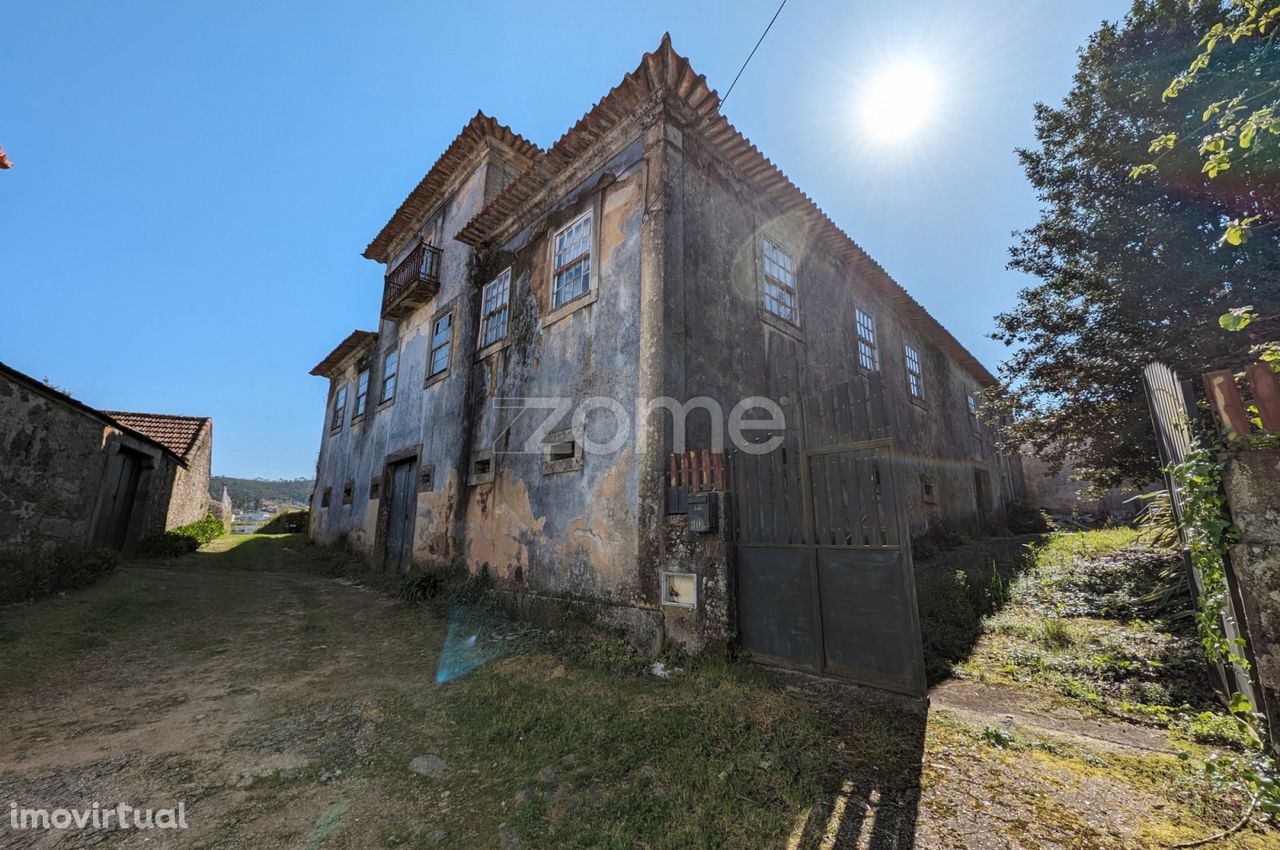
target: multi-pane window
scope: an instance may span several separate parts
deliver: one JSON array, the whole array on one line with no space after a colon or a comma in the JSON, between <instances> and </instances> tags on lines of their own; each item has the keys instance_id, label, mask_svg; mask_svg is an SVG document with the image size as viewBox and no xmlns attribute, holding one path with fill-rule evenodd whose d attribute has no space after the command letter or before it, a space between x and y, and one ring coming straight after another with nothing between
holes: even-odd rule
<instances>
[{"instance_id":1,"label":"multi-pane window","mask_svg":"<svg viewBox=\"0 0 1280 850\"><path fill-rule=\"evenodd\" d=\"M452 311L438 318L433 322L428 374L428 378L441 374L448 369L452 336Z\"/></svg>"},{"instance_id":2,"label":"multi-pane window","mask_svg":"<svg viewBox=\"0 0 1280 850\"><path fill-rule=\"evenodd\" d=\"M910 395L914 398L924 399L921 362L919 352L909 344L904 347L907 378L907 383Z\"/></svg>"},{"instance_id":3,"label":"multi-pane window","mask_svg":"<svg viewBox=\"0 0 1280 850\"><path fill-rule=\"evenodd\" d=\"M331 423L331 427L335 430L341 428L345 415L347 399L347 385L345 383L338 388L335 397L333 415Z\"/></svg>"},{"instance_id":4,"label":"multi-pane window","mask_svg":"<svg viewBox=\"0 0 1280 850\"><path fill-rule=\"evenodd\" d=\"M396 391L398 368L398 350L392 350L386 354L383 367L381 402L387 402L394 398Z\"/></svg>"},{"instance_id":5,"label":"multi-pane window","mask_svg":"<svg viewBox=\"0 0 1280 850\"><path fill-rule=\"evenodd\" d=\"M353 412L353 418L360 417L366 412L370 373L368 368L362 368L357 375L356 390Z\"/></svg>"},{"instance_id":6,"label":"multi-pane window","mask_svg":"<svg viewBox=\"0 0 1280 850\"><path fill-rule=\"evenodd\" d=\"M764 275L763 302L764 308L775 315L792 322L796 321L796 292L794 268L794 261L791 255L778 244L767 238L762 240L762 262Z\"/></svg>"},{"instance_id":7,"label":"multi-pane window","mask_svg":"<svg viewBox=\"0 0 1280 850\"><path fill-rule=\"evenodd\" d=\"M855 308L855 315L857 339L857 350L859 366L868 371L876 371L878 367L878 352L874 317L860 308Z\"/></svg>"},{"instance_id":8,"label":"multi-pane window","mask_svg":"<svg viewBox=\"0 0 1280 850\"><path fill-rule=\"evenodd\" d=\"M592 214L588 212L557 233L554 238L554 266L552 292L552 309L557 308L571 300L586 293L590 287L590 255Z\"/></svg>"},{"instance_id":9,"label":"multi-pane window","mask_svg":"<svg viewBox=\"0 0 1280 850\"><path fill-rule=\"evenodd\" d=\"M492 281L484 286L482 297L482 313L481 348L490 345L504 338L507 332L508 316L508 305L511 274L512 270L508 269Z\"/></svg>"}]
</instances>

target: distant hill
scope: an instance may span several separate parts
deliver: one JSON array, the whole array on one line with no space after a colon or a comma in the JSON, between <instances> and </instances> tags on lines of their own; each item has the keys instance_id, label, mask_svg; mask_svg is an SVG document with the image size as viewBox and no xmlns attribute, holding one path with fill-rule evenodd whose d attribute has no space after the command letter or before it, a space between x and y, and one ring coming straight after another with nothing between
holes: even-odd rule
<instances>
[{"instance_id":1,"label":"distant hill","mask_svg":"<svg viewBox=\"0 0 1280 850\"><path fill-rule=\"evenodd\" d=\"M212 476L210 480L210 495L216 499L221 498L222 490L225 484L236 510L249 510L260 509L264 502L272 502L288 505L306 506L314 485L314 480L302 478L289 480L246 479L221 476Z\"/></svg>"}]
</instances>

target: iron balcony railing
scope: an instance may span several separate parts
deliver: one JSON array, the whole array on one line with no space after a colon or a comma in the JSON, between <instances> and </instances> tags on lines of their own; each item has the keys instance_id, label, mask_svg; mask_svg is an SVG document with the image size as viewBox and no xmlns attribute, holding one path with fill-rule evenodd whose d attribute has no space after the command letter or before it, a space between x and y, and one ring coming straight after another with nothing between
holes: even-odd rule
<instances>
[{"instance_id":1,"label":"iron balcony railing","mask_svg":"<svg viewBox=\"0 0 1280 850\"><path fill-rule=\"evenodd\" d=\"M384 317L397 320L402 319L436 295L439 289L442 249L422 241L397 265L386 274L382 312Z\"/></svg>"}]
</instances>

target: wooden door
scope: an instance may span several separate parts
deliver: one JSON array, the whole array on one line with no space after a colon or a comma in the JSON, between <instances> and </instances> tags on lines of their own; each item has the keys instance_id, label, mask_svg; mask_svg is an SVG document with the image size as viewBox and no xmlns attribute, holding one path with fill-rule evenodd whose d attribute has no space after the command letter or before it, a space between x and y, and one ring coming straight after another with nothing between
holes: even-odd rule
<instances>
[{"instance_id":1,"label":"wooden door","mask_svg":"<svg viewBox=\"0 0 1280 850\"><path fill-rule=\"evenodd\" d=\"M416 461L410 459L394 464L390 471L389 499L384 569L399 574L407 573L411 565L416 509L416 497L414 488Z\"/></svg>"},{"instance_id":2,"label":"wooden door","mask_svg":"<svg viewBox=\"0 0 1280 850\"><path fill-rule=\"evenodd\" d=\"M104 487L105 498L96 536L100 544L121 551L128 541L128 535L134 512L142 470L141 458L132 451L122 450L113 456L108 466Z\"/></svg>"}]
</instances>

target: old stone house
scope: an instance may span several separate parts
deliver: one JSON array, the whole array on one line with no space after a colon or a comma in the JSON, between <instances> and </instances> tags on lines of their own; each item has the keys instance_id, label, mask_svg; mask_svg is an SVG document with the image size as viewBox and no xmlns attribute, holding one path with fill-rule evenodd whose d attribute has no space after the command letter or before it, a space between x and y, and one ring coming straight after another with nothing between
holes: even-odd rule
<instances>
[{"instance_id":1,"label":"old stone house","mask_svg":"<svg viewBox=\"0 0 1280 850\"><path fill-rule=\"evenodd\" d=\"M41 382L0 363L0 548L12 549L94 545L126 550L145 537L201 519L207 511L212 442L211 418L96 410Z\"/></svg>"},{"instance_id":2,"label":"old stone house","mask_svg":"<svg viewBox=\"0 0 1280 850\"><path fill-rule=\"evenodd\" d=\"M454 565L488 573L520 601L572 600L631 630L699 647L737 638L762 659L914 692L922 686L909 539L942 522L994 530L1022 484L1017 460L998 454L990 428L976 414L980 392L995 383L990 373L724 118L717 96L666 39L546 152L482 113L468 123L364 252L386 266L378 330L353 332L312 370L330 381L310 528L317 541L343 544L388 570Z\"/></svg>"}]
</instances>

